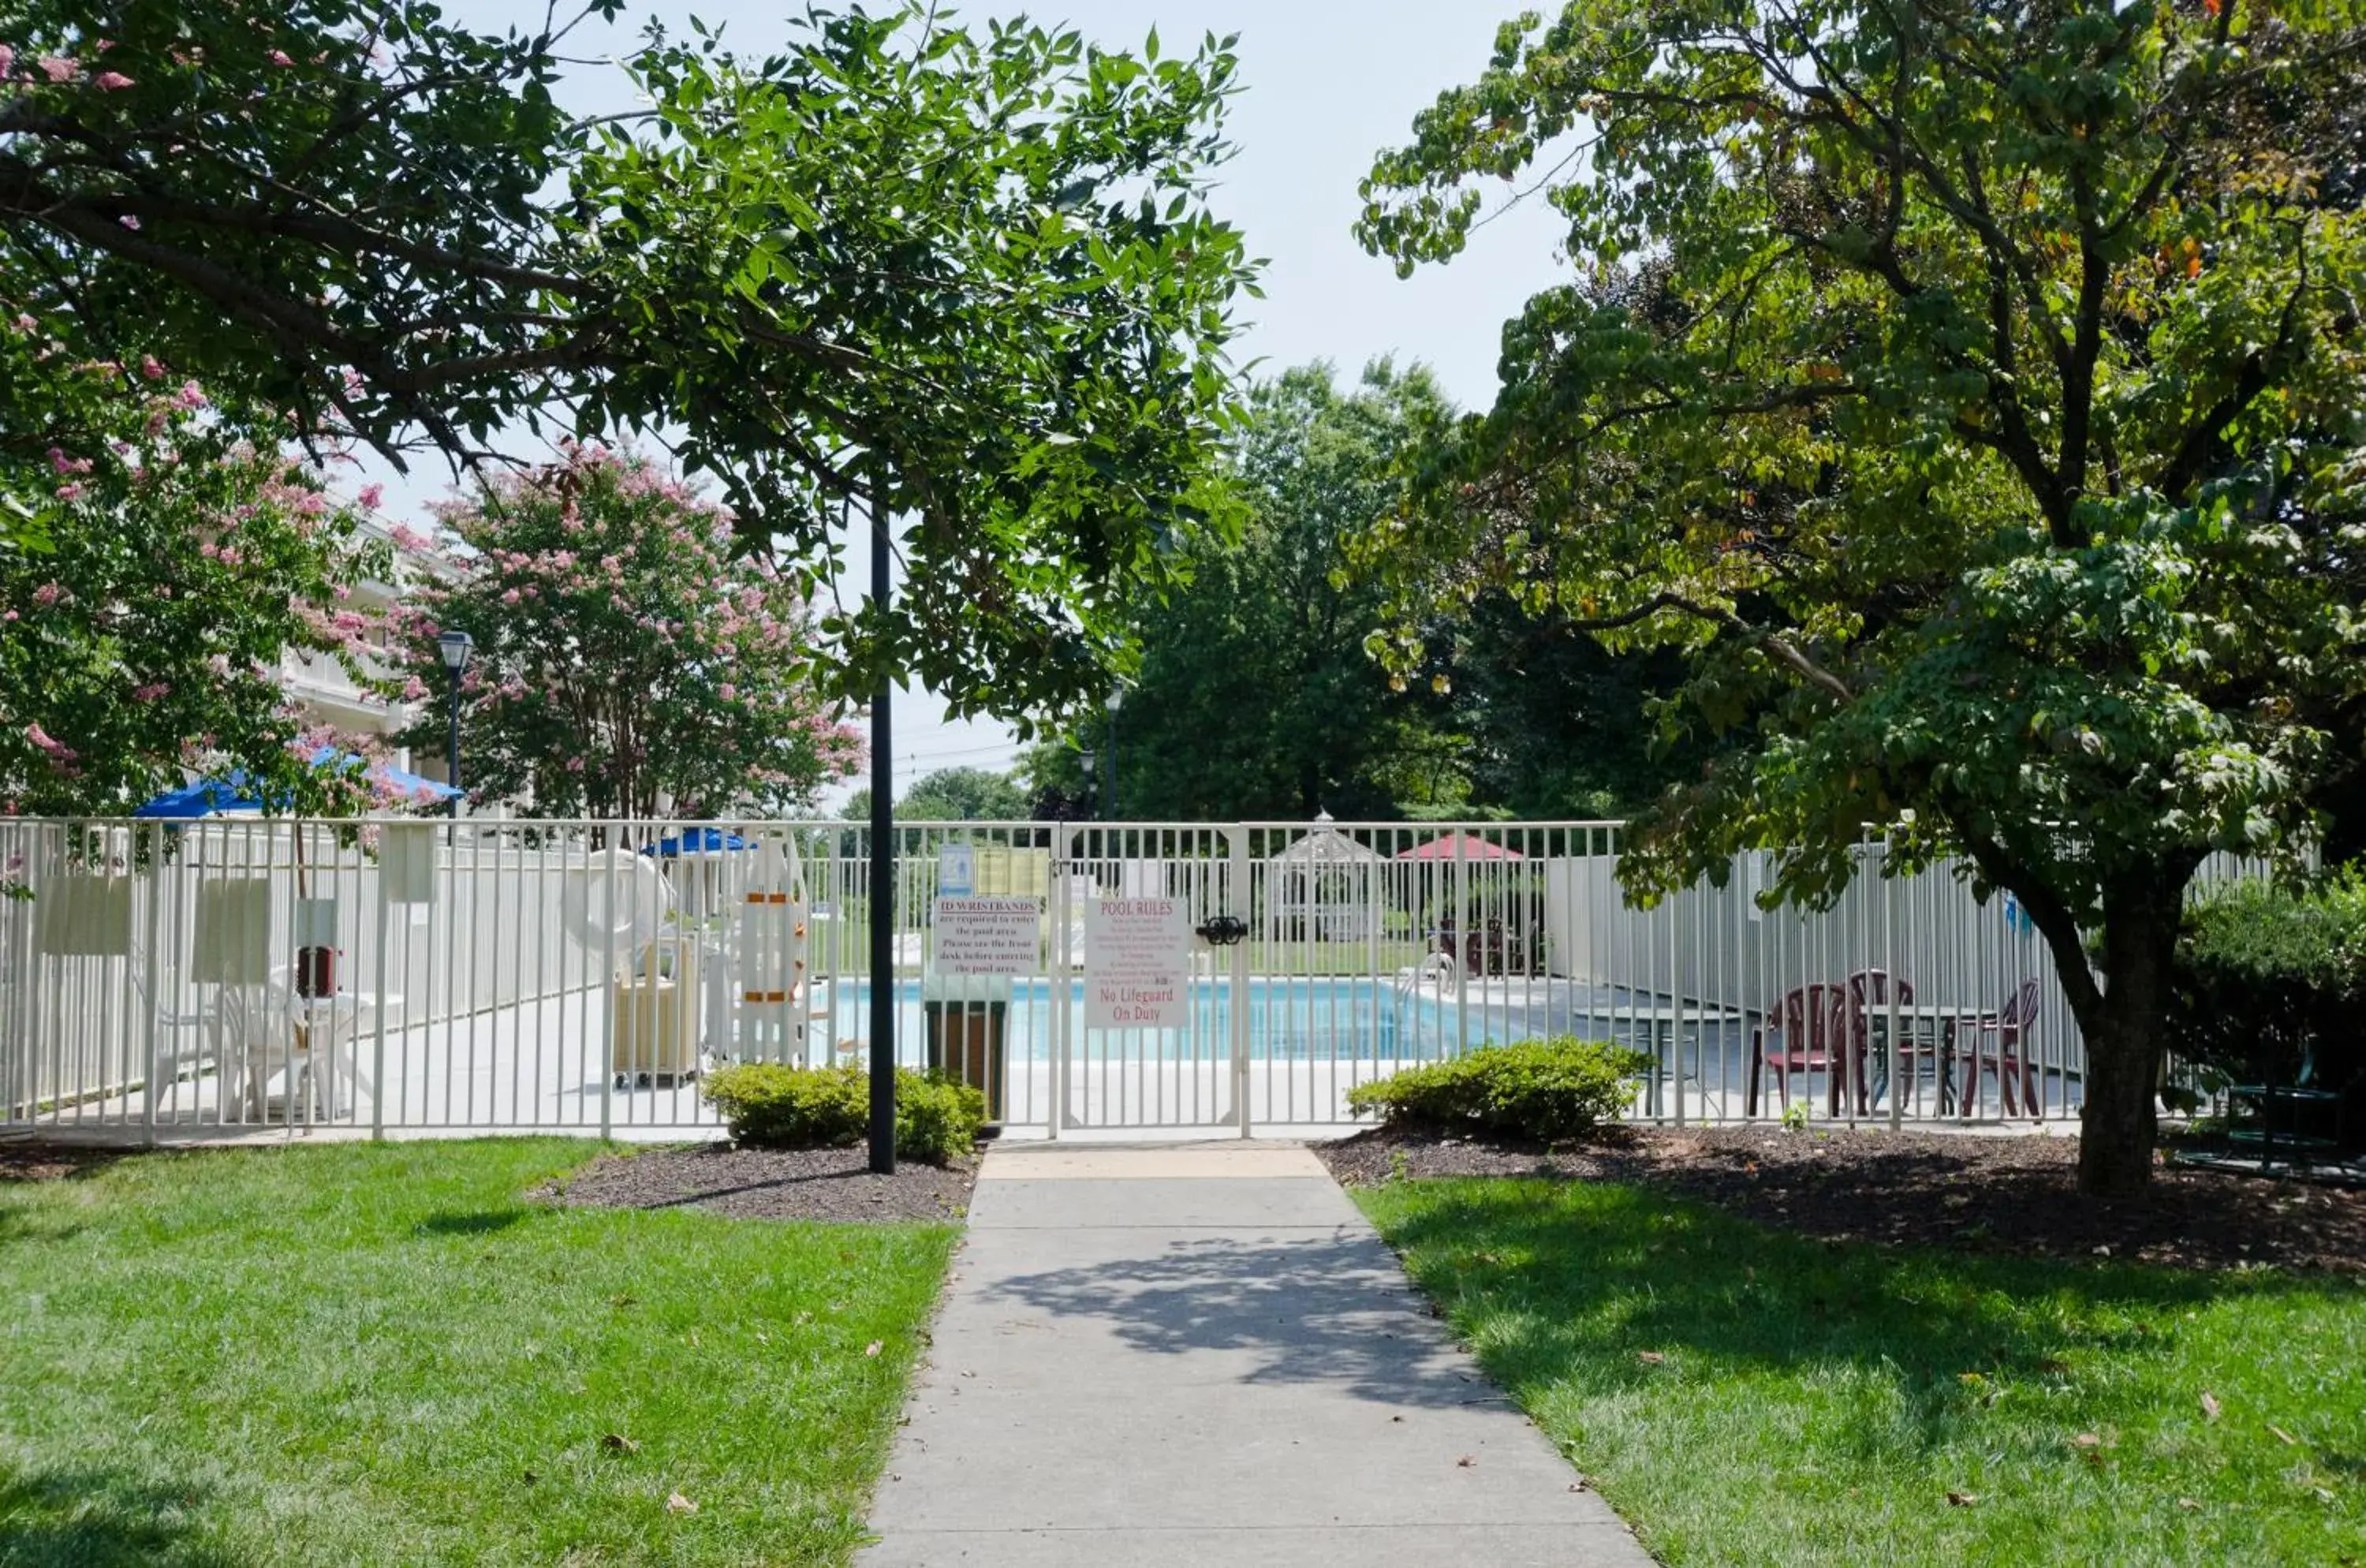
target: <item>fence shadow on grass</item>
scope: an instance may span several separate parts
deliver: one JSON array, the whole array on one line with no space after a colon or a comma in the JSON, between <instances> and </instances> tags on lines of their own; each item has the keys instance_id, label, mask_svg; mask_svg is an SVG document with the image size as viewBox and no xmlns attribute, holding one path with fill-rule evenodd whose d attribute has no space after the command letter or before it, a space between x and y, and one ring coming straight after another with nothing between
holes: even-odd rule
<instances>
[{"instance_id":1,"label":"fence shadow on grass","mask_svg":"<svg viewBox=\"0 0 2366 1568\"><path fill-rule=\"evenodd\" d=\"M21 1568L242 1568L243 1562L198 1539L204 1492L194 1485L162 1486L112 1471L64 1469L24 1470L0 1464L0 1566Z\"/></svg>"},{"instance_id":2,"label":"fence shadow on grass","mask_svg":"<svg viewBox=\"0 0 2366 1568\"><path fill-rule=\"evenodd\" d=\"M1110 1260L1013 1277L986 1292L1045 1319L1101 1322L1131 1347L1160 1354L1208 1353L1211 1376L1221 1368L1245 1385L1332 1382L1376 1403L1414 1408L1508 1403L1448 1340L1386 1248L1368 1235L1346 1234L1246 1243L1216 1239L1174 1241L1155 1256Z\"/></svg>"}]
</instances>

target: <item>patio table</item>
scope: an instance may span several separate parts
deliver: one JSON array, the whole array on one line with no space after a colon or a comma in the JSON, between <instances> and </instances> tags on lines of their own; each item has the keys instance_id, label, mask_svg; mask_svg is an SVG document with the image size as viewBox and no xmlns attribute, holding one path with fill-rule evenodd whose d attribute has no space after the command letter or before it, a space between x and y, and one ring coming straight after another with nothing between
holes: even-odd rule
<instances>
[{"instance_id":1,"label":"patio table","mask_svg":"<svg viewBox=\"0 0 2366 1568\"><path fill-rule=\"evenodd\" d=\"M341 1073L346 1086L358 1082L377 1093L359 1067L359 1039L364 1028L374 1023L382 998L389 1017L398 1014L403 998L400 993L342 991L324 997L291 997L289 1011L293 1023L303 1032L304 1048L292 1048L282 1057L267 1052L250 1062L251 1093L258 1116L268 1112L267 1089L270 1073L284 1066L291 1074L286 1091L290 1119L295 1117L295 1095L303 1094L303 1121L310 1122L317 1104L321 1117L332 1120L344 1112L339 1084Z\"/></svg>"},{"instance_id":2,"label":"patio table","mask_svg":"<svg viewBox=\"0 0 2366 1568\"><path fill-rule=\"evenodd\" d=\"M1904 1039L1919 1043L1928 1041L1938 1064L1941 1115L1952 1114L1956 1101L1953 1081L1955 1030L1948 1026L1960 1021L1977 1020L1990 1010L1975 1006L1896 1001L1871 1001L1861 1009L1865 1027L1851 1037L1865 1039L1872 1078L1867 1099L1868 1107L1878 1105L1888 1089L1892 1053L1888 1021L1896 1018Z\"/></svg>"},{"instance_id":3,"label":"patio table","mask_svg":"<svg viewBox=\"0 0 2366 1568\"><path fill-rule=\"evenodd\" d=\"M1707 1025L1747 1027L1750 1016L1745 1010L1715 1006L1648 1003L1633 1005L1615 1005L1582 1015L1587 1026L1606 1025L1615 1032L1620 1026L1645 1032L1655 1066L1646 1078L1645 1113L1656 1116L1662 1112L1662 1085L1672 1077L1699 1082L1696 1075L1683 1074L1676 1049L1681 1043L1680 1029L1692 1024L1696 1041L1699 1028ZM1579 1021L1579 1015L1572 1015L1572 1025Z\"/></svg>"}]
</instances>

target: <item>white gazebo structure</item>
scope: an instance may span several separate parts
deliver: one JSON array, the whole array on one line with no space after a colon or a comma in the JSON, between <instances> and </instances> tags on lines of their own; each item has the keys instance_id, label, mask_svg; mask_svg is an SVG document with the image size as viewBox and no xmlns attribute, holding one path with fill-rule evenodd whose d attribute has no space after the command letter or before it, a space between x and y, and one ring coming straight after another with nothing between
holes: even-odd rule
<instances>
[{"instance_id":1,"label":"white gazebo structure","mask_svg":"<svg viewBox=\"0 0 2366 1568\"><path fill-rule=\"evenodd\" d=\"M1315 829L1268 858L1264 880L1264 920L1268 941L1369 942L1379 936L1384 898L1393 867L1388 857L1336 830L1327 811L1315 818Z\"/></svg>"}]
</instances>

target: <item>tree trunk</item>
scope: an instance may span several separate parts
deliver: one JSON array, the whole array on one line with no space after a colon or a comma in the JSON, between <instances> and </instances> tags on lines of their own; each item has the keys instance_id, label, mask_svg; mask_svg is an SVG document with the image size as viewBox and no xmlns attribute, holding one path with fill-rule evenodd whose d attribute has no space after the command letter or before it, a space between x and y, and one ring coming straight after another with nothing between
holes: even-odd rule
<instances>
[{"instance_id":1,"label":"tree trunk","mask_svg":"<svg viewBox=\"0 0 2366 1568\"><path fill-rule=\"evenodd\" d=\"M2086 1058L2079 1174L2079 1189L2092 1197L2141 1192L2151 1180L2158 1132L2156 1100L2158 1066L2171 994L2172 968L2186 877L2171 867L2154 867L2107 881L2103 889L2101 988L2070 984L2066 989L2085 1038ZM2065 958L2056 943L2057 968Z\"/></svg>"}]
</instances>

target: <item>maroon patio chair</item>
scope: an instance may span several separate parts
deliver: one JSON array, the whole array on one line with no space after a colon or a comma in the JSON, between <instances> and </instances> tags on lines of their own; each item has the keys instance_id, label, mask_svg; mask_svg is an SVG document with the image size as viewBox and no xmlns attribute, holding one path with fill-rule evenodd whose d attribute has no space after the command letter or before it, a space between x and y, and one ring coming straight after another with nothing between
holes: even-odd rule
<instances>
[{"instance_id":1,"label":"maroon patio chair","mask_svg":"<svg viewBox=\"0 0 2366 1568\"><path fill-rule=\"evenodd\" d=\"M2018 1077L2030 1117L2039 1119L2040 1108L2034 1072L2029 1055L2029 1041L2038 1019L2042 987L2037 976L2023 979L2015 994L1995 1012L1951 1019L1947 1025L1948 1043L1960 1062L1966 1053L1961 1036L1969 1035L1970 1060L1964 1095L1966 1114L1976 1114L1983 1075L1992 1067L1997 1074L2005 1115L2018 1116L2014 1080ZM1992 1052L1983 1047L1983 1039L1992 1033L1997 1039Z\"/></svg>"},{"instance_id":2,"label":"maroon patio chair","mask_svg":"<svg viewBox=\"0 0 2366 1568\"><path fill-rule=\"evenodd\" d=\"M1888 1083L1890 1050L1876 1048L1872 1036L1872 1019L1892 1001L1891 978L1885 969L1870 968L1853 973L1847 977L1849 1044L1854 1062L1860 1114L1865 1111L1871 1103L1865 1090L1867 1060L1873 1061L1885 1086ZM1897 1050L1902 1060L1918 1064L1925 1058L1940 1064L1944 1053L1939 1039L1925 1040L1913 1030L1910 1021ZM1902 1007L1910 1007L1916 999L1912 982L1901 978L1895 983L1895 1001ZM1943 1114L1952 1110L1952 1084L1947 1073L1940 1072ZM1914 1070L1918 1081L1921 1070L1919 1065Z\"/></svg>"},{"instance_id":3,"label":"maroon patio chair","mask_svg":"<svg viewBox=\"0 0 2366 1568\"><path fill-rule=\"evenodd\" d=\"M1823 1072L1828 1083L1828 1113L1837 1115L1840 1108L1842 1059L1847 1043L1847 1026L1842 1015L1847 1000L1843 987L1820 981L1790 990L1768 1015L1768 1021L1753 1027L1745 1115L1756 1116L1762 1071L1773 1068L1779 1098L1788 1106L1788 1076L1793 1072Z\"/></svg>"}]
</instances>

